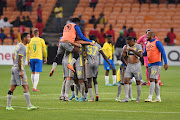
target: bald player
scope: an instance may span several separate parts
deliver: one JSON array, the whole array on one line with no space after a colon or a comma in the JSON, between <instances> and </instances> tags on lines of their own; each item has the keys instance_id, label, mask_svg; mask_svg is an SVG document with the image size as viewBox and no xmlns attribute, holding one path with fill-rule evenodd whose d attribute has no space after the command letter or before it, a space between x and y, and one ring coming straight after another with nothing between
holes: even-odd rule
<instances>
[{"instance_id":1,"label":"bald player","mask_svg":"<svg viewBox=\"0 0 180 120\"><path fill-rule=\"evenodd\" d=\"M138 44L142 43L143 45L143 50L145 50L145 47L147 42L147 38L146 35L147 37L147 32L151 31L152 30L148 29L146 30L146 34L145 34L138 39L137 42ZM147 56L145 56L143 57L144 61L144 65L146 68L146 75L148 83L149 84L143 83L141 84L144 85L150 85L149 77L148 66L148 60ZM160 79L160 75L159 73L158 82L159 80L159 85L163 86L163 84L162 84ZM155 37L157 40L159 39L155 36Z\"/></svg>"},{"instance_id":2,"label":"bald player","mask_svg":"<svg viewBox=\"0 0 180 120\"><path fill-rule=\"evenodd\" d=\"M145 47L145 49L143 53L143 56L147 56L148 58L148 67L150 82L150 86L149 97L144 101L147 102L157 102L161 102L160 93L160 89L159 85L158 80L157 80L160 73L161 67L162 66L161 55L162 55L165 64L164 65L164 69L167 70L168 68L166 54L163 46L161 42L155 38L155 33L153 32L148 32L147 35L147 41L148 41ZM155 90L156 95L156 99L153 101L152 100L152 98L154 90Z\"/></svg>"}]
</instances>

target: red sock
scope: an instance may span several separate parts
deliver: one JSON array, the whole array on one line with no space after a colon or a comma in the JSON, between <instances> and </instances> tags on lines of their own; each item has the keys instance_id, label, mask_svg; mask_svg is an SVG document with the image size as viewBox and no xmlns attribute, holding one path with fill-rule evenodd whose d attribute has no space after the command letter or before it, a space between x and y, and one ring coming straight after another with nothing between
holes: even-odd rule
<instances>
[{"instance_id":1,"label":"red sock","mask_svg":"<svg viewBox=\"0 0 180 120\"><path fill-rule=\"evenodd\" d=\"M147 66L146 69L146 75L148 83L150 83L149 78L149 74Z\"/></svg>"},{"instance_id":2,"label":"red sock","mask_svg":"<svg viewBox=\"0 0 180 120\"><path fill-rule=\"evenodd\" d=\"M160 76L160 75L159 73L158 82L161 83Z\"/></svg>"}]
</instances>

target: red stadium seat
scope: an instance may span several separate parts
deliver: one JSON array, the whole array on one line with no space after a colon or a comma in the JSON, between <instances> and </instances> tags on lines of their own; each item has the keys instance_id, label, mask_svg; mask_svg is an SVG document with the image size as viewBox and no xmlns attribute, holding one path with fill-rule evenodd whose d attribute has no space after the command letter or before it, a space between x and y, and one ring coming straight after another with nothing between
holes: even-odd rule
<instances>
[{"instance_id":1,"label":"red stadium seat","mask_svg":"<svg viewBox=\"0 0 180 120\"><path fill-rule=\"evenodd\" d=\"M159 4L159 8L167 8L167 4Z\"/></svg>"},{"instance_id":2,"label":"red stadium seat","mask_svg":"<svg viewBox=\"0 0 180 120\"><path fill-rule=\"evenodd\" d=\"M158 4L150 4L150 8L154 9L152 8L158 8Z\"/></svg>"}]
</instances>

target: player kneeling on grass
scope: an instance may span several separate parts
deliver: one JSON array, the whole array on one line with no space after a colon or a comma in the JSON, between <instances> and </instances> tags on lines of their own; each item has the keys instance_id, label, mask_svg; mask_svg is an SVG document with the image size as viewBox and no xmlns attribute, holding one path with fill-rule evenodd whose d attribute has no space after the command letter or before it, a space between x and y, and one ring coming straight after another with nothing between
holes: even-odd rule
<instances>
[{"instance_id":1,"label":"player kneeling on grass","mask_svg":"<svg viewBox=\"0 0 180 120\"><path fill-rule=\"evenodd\" d=\"M126 66L122 63L120 66L120 75L121 79L120 77L120 83L118 87L118 89L116 101L121 101L120 98L121 92L124 85L124 80L125 82L124 75L126 70ZM132 80L133 82L132 78L129 83L129 90L128 94L129 96L129 100L132 101L137 100L133 98L132 95ZM128 60L128 56L124 56L126 57L124 58L127 63Z\"/></svg>"},{"instance_id":2,"label":"player kneeling on grass","mask_svg":"<svg viewBox=\"0 0 180 120\"><path fill-rule=\"evenodd\" d=\"M104 43L102 50L103 48L103 51L108 58L108 59L110 63L113 67L113 70L109 65L104 58L104 69L106 70L105 77L105 85L108 86L113 86L110 84L109 83L109 70L110 70L112 69L113 73L112 77L113 79L113 85L115 86L119 85L118 84L117 82L116 84L116 71L115 66L113 60L114 46L112 43L113 37L110 35L107 36L107 41L108 42Z\"/></svg>"},{"instance_id":3,"label":"player kneeling on grass","mask_svg":"<svg viewBox=\"0 0 180 120\"><path fill-rule=\"evenodd\" d=\"M162 66L161 55L162 55L165 64L164 65L164 69L167 70L168 68L166 54L163 46L161 42L155 38L155 33L153 32L148 32L147 35L147 41L148 41L145 47L145 49L143 53L143 56L147 56L148 58L148 67L150 82L150 87L149 96L145 101L145 102L161 102L160 93L160 89L158 81L158 77L160 73L161 67ZM157 98L153 101L152 100L152 98L154 90L155 90L156 96Z\"/></svg>"},{"instance_id":4,"label":"player kneeling on grass","mask_svg":"<svg viewBox=\"0 0 180 120\"><path fill-rule=\"evenodd\" d=\"M22 42L18 43L15 49L14 57L13 62L13 66L11 70L11 85L7 95L7 105L6 110L16 110L11 106L11 102L13 95L13 93L16 87L17 86L22 85L22 86L24 89L24 97L25 97L28 108L26 109L31 110L33 110L39 108L37 107L32 105L30 99L29 88L28 84L27 77L25 70L24 71L26 56L26 48L25 46L28 42L29 44L30 39L30 35L27 33L23 33L21 36L21 38Z\"/></svg>"},{"instance_id":5,"label":"player kneeling on grass","mask_svg":"<svg viewBox=\"0 0 180 120\"><path fill-rule=\"evenodd\" d=\"M136 43L135 42L134 38L132 37L128 37L127 40L127 44L129 45L125 45L123 49L123 52L121 56L121 59L125 66L126 65L127 67L125 73L125 83L124 81L125 85L124 86L125 96L124 100L120 101L123 102L129 102L128 96L129 90L129 83L130 79L134 76L136 80L137 90L137 98L136 102L140 102L141 87L140 80L142 80L141 69L141 64L139 60L140 59L138 58L143 56L142 49L141 45ZM128 58L128 64L125 59L124 59L127 54Z\"/></svg>"},{"instance_id":6,"label":"player kneeling on grass","mask_svg":"<svg viewBox=\"0 0 180 120\"><path fill-rule=\"evenodd\" d=\"M100 45L97 43L96 38L94 35L91 35L90 38L91 40L95 40L96 44L93 46L91 45L87 45L86 48L87 53L86 58L86 76L88 80L88 89L90 96L90 100L88 101L94 101L93 95L92 84L92 79L93 79L95 91L96 97L96 101L98 101L98 87L97 78L98 72L99 62L99 58L100 52L107 63L110 67L112 70L113 68L113 67L110 63L107 57L104 53Z\"/></svg>"}]
</instances>

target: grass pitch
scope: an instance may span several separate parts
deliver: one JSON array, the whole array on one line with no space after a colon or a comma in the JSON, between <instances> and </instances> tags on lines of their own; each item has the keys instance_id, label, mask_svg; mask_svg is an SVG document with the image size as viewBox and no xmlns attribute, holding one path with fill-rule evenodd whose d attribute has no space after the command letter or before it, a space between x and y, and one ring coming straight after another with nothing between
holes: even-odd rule
<instances>
[{"instance_id":1,"label":"grass pitch","mask_svg":"<svg viewBox=\"0 0 180 120\"><path fill-rule=\"evenodd\" d=\"M179 78L180 71L180 67L175 67L170 66L166 72L162 67L161 74L161 79L164 86L161 87L161 93L162 103L145 103L144 100L148 97L149 91L149 86L142 86L141 101L139 104L134 101L128 103L124 103L116 102L115 100L117 92L117 86L107 87L104 85L105 83L104 77L105 73L104 69L102 65L100 65L99 70L98 82L99 86L99 102L77 102L73 100L69 102L60 101L59 99L61 87L63 79L63 72L61 64L57 67L54 76L50 78L48 75L51 69L50 65L43 65L43 71L40 75L40 81L38 87L40 91L39 93L32 92L32 86L30 76L31 72L29 66L26 66L26 71L30 88L31 100L32 104L40 107L40 109L32 111L27 111L26 106L26 102L23 95L23 88L20 86L16 88L12 101L12 105L17 110L13 111L6 111L5 108L7 101L6 95L10 86L11 70L11 66L0 66L0 120L6 120L10 119L15 120L37 120L35 119L41 120L70 119L74 120L78 119L79 120L83 119L90 120L94 119L113 120L117 119L142 120L146 119L147 120L179 120L180 118L180 81L179 83L180 77ZM136 98L136 86L137 85L133 84L133 97ZM145 71L144 65L142 66L142 72L143 78L146 82ZM112 72L110 72L110 83L112 83ZM122 91L121 98L122 100L124 96L124 91ZM155 92L153 98L155 100ZM116 68L120 68L117 65ZM71 91L69 95L71 95Z\"/></svg>"}]
</instances>

